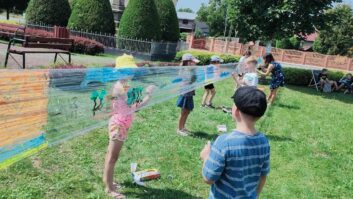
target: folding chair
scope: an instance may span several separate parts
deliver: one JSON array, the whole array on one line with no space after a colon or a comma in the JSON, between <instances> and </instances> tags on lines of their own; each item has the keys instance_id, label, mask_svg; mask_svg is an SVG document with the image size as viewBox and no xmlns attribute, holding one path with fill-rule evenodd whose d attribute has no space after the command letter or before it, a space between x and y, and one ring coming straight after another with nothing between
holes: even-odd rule
<instances>
[{"instance_id":1,"label":"folding chair","mask_svg":"<svg viewBox=\"0 0 353 199\"><path fill-rule=\"evenodd\" d=\"M312 70L312 77L310 82L308 86L310 87L315 86L317 91L319 91L319 89L320 81L319 76L322 71L320 70Z\"/></svg>"}]
</instances>

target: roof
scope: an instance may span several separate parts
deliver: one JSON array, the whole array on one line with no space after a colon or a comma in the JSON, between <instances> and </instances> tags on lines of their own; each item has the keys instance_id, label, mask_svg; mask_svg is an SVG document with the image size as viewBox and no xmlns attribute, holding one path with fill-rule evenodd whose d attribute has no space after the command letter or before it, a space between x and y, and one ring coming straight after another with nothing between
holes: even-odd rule
<instances>
[{"instance_id":1,"label":"roof","mask_svg":"<svg viewBox=\"0 0 353 199\"><path fill-rule=\"evenodd\" d=\"M305 39L305 41L314 42L318 35L316 31L315 33L313 33L304 37Z\"/></svg>"},{"instance_id":2,"label":"roof","mask_svg":"<svg viewBox=\"0 0 353 199\"><path fill-rule=\"evenodd\" d=\"M189 20L195 20L197 15L193 13L183 12L177 12L178 19Z\"/></svg>"}]
</instances>

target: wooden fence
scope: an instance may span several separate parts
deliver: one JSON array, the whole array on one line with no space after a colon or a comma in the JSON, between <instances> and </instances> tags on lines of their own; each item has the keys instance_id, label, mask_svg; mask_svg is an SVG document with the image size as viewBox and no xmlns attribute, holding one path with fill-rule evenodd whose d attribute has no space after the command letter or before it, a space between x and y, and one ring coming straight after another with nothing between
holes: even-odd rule
<instances>
[{"instance_id":1,"label":"wooden fence","mask_svg":"<svg viewBox=\"0 0 353 199\"><path fill-rule=\"evenodd\" d=\"M271 52L274 56L277 61L290 63L295 64L307 65L325 68L335 69L347 71L353 71L353 59L348 57L340 56L327 55L311 52L306 52L295 50L280 49L276 48L272 48ZM266 52L266 47L253 45L243 44L235 40L231 41L223 38L221 39L209 37L210 38L194 38L193 35L189 35L188 40L189 44L189 49L198 49L207 50L211 52L230 54L237 55L243 55L248 48L250 47L254 55L259 56L263 56Z\"/></svg>"}]
</instances>

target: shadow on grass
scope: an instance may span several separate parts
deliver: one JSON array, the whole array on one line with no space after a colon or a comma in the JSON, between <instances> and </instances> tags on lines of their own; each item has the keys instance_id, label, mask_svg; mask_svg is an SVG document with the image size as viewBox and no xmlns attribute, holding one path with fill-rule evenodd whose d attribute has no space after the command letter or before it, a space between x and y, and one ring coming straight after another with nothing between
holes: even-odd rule
<instances>
[{"instance_id":1,"label":"shadow on grass","mask_svg":"<svg viewBox=\"0 0 353 199\"><path fill-rule=\"evenodd\" d=\"M205 132L201 131L195 131L197 132L192 132L190 135L191 137L204 139L209 140L214 140L220 135L216 134L209 134Z\"/></svg>"},{"instance_id":2,"label":"shadow on grass","mask_svg":"<svg viewBox=\"0 0 353 199\"><path fill-rule=\"evenodd\" d=\"M299 110L301 108L298 106L288 104L280 103L276 103L272 105L280 108L283 108L295 110Z\"/></svg>"},{"instance_id":3,"label":"shadow on grass","mask_svg":"<svg viewBox=\"0 0 353 199\"><path fill-rule=\"evenodd\" d=\"M294 140L292 138L288 137L273 135L266 135L266 136L270 141L283 142L294 142Z\"/></svg>"},{"instance_id":4,"label":"shadow on grass","mask_svg":"<svg viewBox=\"0 0 353 199\"><path fill-rule=\"evenodd\" d=\"M161 198L166 199L201 199L201 197L196 197L189 194L180 190L176 190L168 188L162 189L157 189L146 187L141 187L134 184L130 182L126 183L124 183L123 186L131 190L137 190L135 191L127 191L123 193L129 197L144 199L151 199L155 198L157 199Z\"/></svg>"},{"instance_id":5,"label":"shadow on grass","mask_svg":"<svg viewBox=\"0 0 353 199\"><path fill-rule=\"evenodd\" d=\"M288 89L300 92L311 95L321 97L327 99L337 100L345 103L352 104L353 104L353 95L351 94L349 94L345 95L341 92L323 93L318 91L317 92L315 88L311 88L299 86L286 86Z\"/></svg>"}]
</instances>

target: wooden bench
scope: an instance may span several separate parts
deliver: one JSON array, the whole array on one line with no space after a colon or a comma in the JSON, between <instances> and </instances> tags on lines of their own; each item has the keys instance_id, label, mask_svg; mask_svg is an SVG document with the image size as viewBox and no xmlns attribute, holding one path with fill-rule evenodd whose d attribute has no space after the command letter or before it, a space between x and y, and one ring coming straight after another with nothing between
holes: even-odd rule
<instances>
[{"instance_id":1,"label":"wooden bench","mask_svg":"<svg viewBox=\"0 0 353 199\"><path fill-rule=\"evenodd\" d=\"M24 39L20 39L16 38L11 39L8 45L5 61L5 67L7 66L9 55L13 58L10 54L17 54L22 55L22 66L25 70L26 58L26 54L45 54L49 53L51 54L55 54L54 63L56 63L57 57L58 55L67 63L60 54L68 54L68 63L71 63L71 54L69 50L72 48L74 41L73 39L61 38L46 38L42 37L24 36ZM13 45L17 42L22 42L22 47L17 46Z\"/></svg>"}]
</instances>

